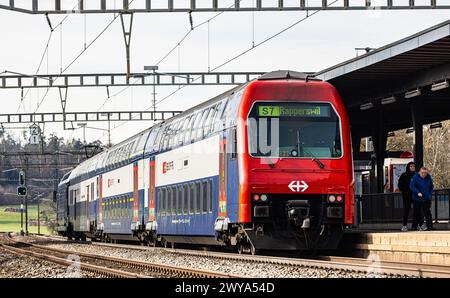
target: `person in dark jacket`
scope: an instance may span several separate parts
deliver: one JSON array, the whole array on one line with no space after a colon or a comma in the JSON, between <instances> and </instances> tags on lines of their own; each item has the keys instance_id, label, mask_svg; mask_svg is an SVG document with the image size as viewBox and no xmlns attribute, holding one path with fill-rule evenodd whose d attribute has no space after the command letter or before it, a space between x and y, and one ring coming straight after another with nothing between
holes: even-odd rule
<instances>
[{"instance_id":1,"label":"person in dark jacket","mask_svg":"<svg viewBox=\"0 0 450 298\"><path fill-rule=\"evenodd\" d=\"M407 226L409 214L411 208L412 198L412 192L410 188L410 184L411 180L416 173L415 170L415 162L409 162L406 167L405 173L402 173L398 181L398 187L402 194L403 202L403 225L401 230L404 232L408 231Z\"/></svg>"},{"instance_id":2,"label":"person in dark jacket","mask_svg":"<svg viewBox=\"0 0 450 298\"><path fill-rule=\"evenodd\" d=\"M417 229L421 216L421 210L424 214L426 219L426 226L421 226L420 230L424 231L428 229L433 229L432 225L431 206L431 199L432 193L434 188L432 179L426 167L421 167L418 173L414 175L410 183L410 188L412 192L413 210L413 229Z\"/></svg>"}]
</instances>

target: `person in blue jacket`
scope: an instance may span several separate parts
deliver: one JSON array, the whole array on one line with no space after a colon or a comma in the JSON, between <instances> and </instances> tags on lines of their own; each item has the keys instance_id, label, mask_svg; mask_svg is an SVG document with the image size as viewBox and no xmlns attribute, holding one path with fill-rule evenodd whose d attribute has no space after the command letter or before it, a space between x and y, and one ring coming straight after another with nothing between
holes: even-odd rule
<instances>
[{"instance_id":1,"label":"person in blue jacket","mask_svg":"<svg viewBox=\"0 0 450 298\"><path fill-rule=\"evenodd\" d=\"M418 173L415 174L411 180L410 184L410 188L412 192L413 210L413 224L412 226L413 230L417 230L419 221L421 223L421 210L425 216L426 222L426 226L424 225L418 229L422 231L433 229L432 224L431 205L431 201L432 193L434 188L432 179L426 167L421 167Z\"/></svg>"}]
</instances>

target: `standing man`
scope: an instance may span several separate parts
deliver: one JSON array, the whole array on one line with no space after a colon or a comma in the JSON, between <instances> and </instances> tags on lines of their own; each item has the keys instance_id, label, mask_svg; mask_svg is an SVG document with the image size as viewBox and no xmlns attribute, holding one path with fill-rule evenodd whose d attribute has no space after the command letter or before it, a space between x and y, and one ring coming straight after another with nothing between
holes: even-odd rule
<instances>
[{"instance_id":1,"label":"standing man","mask_svg":"<svg viewBox=\"0 0 450 298\"><path fill-rule=\"evenodd\" d=\"M417 230L418 224L421 220L421 211L422 209L426 219L426 226L422 225L420 228L421 231L424 231L428 229L433 229L432 225L431 204L431 198L434 187L431 175L429 175L426 167L421 167L418 173L414 175L410 183L410 188L412 191L413 209L414 209L413 213L414 215L412 228Z\"/></svg>"},{"instance_id":2,"label":"standing man","mask_svg":"<svg viewBox=\"0 0 450 298\"><path fill-rule=\"evenodd\" d=\"M416 173L415 170L415 162L409 162L406 167L405 171L400 177L398 182L398 186L402 194L403 202L403 225L401 229L402 233L408 231L407 224L408 222L409 212L411 208L412 198L412 192L410 188L410 184L411 180Z\"/></svg>"}]
</instances>

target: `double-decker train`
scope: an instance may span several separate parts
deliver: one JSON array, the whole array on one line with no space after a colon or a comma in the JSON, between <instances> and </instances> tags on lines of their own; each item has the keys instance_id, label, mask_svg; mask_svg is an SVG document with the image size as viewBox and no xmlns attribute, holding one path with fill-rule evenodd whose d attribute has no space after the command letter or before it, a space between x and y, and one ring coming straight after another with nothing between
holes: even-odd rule
<instances>
[{"instance_id":1,"label":"double-decker train","mask_svg":"<svg viewBox=\"0 0 450 298\"><path fill-rule=\"evenodd\" d=\"M87 237L104 241L132 238L153 245L172 246L176 243L233 246L240 252L254 253L259 249L304 250L336 248L346 226L353 224L354 186L349 122L344 106L336 89L328 83L301 73L289 71L274 71L237 87L139 133L85 161L64 176L58 187L57 202L57 220L59 233L70 238L83 239Z\"/></svg>"}]
</instances>

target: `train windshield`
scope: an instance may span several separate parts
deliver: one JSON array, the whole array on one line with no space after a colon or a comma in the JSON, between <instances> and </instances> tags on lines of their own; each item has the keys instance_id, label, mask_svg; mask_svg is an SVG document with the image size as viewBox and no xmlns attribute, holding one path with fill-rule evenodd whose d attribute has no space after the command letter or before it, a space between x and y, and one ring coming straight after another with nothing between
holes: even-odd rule
<instances>
[{"instance_id":1,"label":"train windshield","mask_svg":"<svg viewBox=\"0 0 450 298\"><path fill-rule=\"evenodd\" d=\"M337 158L342 156L342 151L340 121L333 108L329 103L311 103L257 102L254 105L248 117L248 134L250 155L256 157L327 158Z\"/></svg>"}]
</instances>

